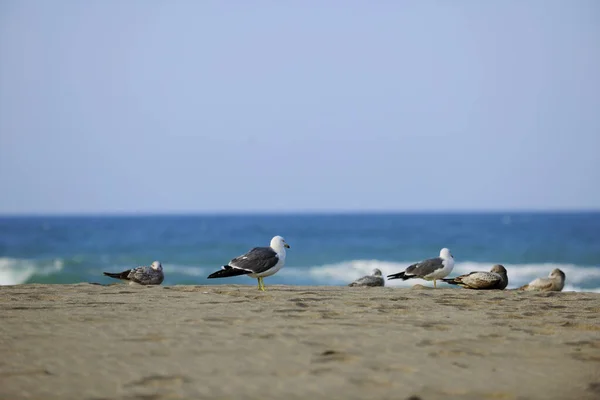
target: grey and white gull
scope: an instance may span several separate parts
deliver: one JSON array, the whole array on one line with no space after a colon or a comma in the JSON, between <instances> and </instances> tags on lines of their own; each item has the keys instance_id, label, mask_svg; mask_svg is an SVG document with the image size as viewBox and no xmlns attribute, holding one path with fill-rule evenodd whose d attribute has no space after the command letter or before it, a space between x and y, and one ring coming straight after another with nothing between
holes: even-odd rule
<instances>
[{"instance_id":1,"label":"grey and white gull","mask_svg":"<svg viewBox=\"0 0 600 400\"><path fill-rule=\"evenodd\" d=\"M454 267L454 260L453 256L448 248L441 249L439 257L424 260L420 262L410 265L405 271L387 276L388 280L399 279L406 280L414 278L418 278L434 282L434 287L436 287L436 281L444 278L451 273Z\"/></svg>"},{"instance_id":2,"label":"grey and white gull","mask_svg":"<svg viewBox=\"0 0 600 400\"><path fill-rule=\"evenodd\" d=\"M353 287L372 287L383 286L385 285L385 281L380 270L376 268L372 272L372 274L360 278L349 284L348 286Z\"/></svg>"},{"instance_id":3,"label":"grey and white gull","mask_svg":"<svg viewBox=\"0 0 600 400\"><path fill-rule=\"evenodd\" d=\"M564 287L566 277L564 272L559 269L553 269L547 278L538 278L525 285L518 288L518 290L533 291L562 291Z\"/></svg>"},{"instance_id":4,"label":"grey and white gull","mask_svg":"<svg viewBox=\"0 0 600 400\"><path fill-rule=\"evenodd\" d=\"M482 271L477 271L455 277L456 278L447 278L441 279L445 282L454 285L458 285L464 288L478 290L504 290L508 284L508 280L507 271L503 265L497 264L491 268L490 272Z\"/></svg>"},{"instance_id":5,"label":"grey and white gull","mask_svg":"<svg viewBox=\"0 0 600 400\"><path fill-rule=\"evenodd\" d=\"M150 285L160 285L164 279L163 267L159 261L155 261L149 266L141 266L118 273L114 273L104 272L103 274L109 277L122 280L127 281L131 284Z\"/></svg>"},{"instance_id":6,"label":"grey and white gull","mask_svg":"<svg viewBox=\"0 0 600 400\"><path fill-rule=\"evenodd\" d=\"M207 277L208 279L221 278L245 275L258 280L258 290L265 291L263 279L276 273L285 265L286 255L286 248L290 248L283 237L279 236L272 237L269 247L256 247L244 254L233 259L226 265L222 266L221 270L214 272Z\"/></svg>"}]
</instances>

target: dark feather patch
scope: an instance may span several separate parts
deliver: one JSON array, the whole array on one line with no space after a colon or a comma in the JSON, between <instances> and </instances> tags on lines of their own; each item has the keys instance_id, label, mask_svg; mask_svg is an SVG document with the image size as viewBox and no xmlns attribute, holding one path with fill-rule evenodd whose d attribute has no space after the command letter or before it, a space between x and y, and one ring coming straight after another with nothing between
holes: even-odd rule
<instances>
[{"instance_id":1,"label":"dark feather patch","mask_svg":"<svg viewBox=\"0 0 600 400\"><path fill-rule=\"evenodd\" d=\"M231 277L235 276L246 275L253 272L249 271L231 267L229 266L223 266L223 269L222 269L211 274L206 278L208 279L219 278Z\"/></svg>"},{"instance_id":2,"label":"dark feather patch","mask_svg":"<svg viewBox=\"0 0 600 400\"><path fill-rule=\"evenodd\" d=\"M390 275L387 276L388 280L399 279L406 280L411 278L414 276L407 276L406 277L405 272L402 272L398 273Z\"/></svg>"},{"instance_id":3,"label":"dark feather patch","mask_svg":"<svg viewBox=\"0 0 600 400\"><path fill-rule=\"evenodd\" d=\"M117 279L128 280L128 276L131 271L131 269L118 273L114 273L104 272L103 274L109 277Z\"/></svg>"}]
</instances>

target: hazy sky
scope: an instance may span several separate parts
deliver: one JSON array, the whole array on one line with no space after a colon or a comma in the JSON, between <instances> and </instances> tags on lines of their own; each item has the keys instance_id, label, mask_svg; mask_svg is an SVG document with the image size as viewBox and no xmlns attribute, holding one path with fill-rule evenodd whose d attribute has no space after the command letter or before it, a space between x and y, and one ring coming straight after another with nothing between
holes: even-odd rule
<instances>
[{"instance_id":1,"label":"hazy sky","mask_svg":"<svg viewBox=\"0 0 600 400\"><path fill-rule=\"evenodd\" d=\"M398 1L125 1L1 0L0 9L0 213L173 212L215 212L248 211L564 209L600 208L600 2L596 0Z\"/></svg>"}]
</instances>

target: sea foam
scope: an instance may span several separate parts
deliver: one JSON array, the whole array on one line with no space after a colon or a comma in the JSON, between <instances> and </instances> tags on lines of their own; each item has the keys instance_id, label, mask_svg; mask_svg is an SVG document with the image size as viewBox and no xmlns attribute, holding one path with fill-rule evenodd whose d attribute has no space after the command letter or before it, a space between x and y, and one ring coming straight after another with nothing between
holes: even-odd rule
<instances>
[{"instance_id":1,"label":"sea foam","mask_svg":"<svg viewBox=\"0 0 600 400\"><path fill-rule=\"evenodd\" d=\"M335 263L307 266L286 266L273 277L279 283L287 285L346 285L354 280L370 273L376 268L380 269L384 276L402 271L416 261L397 262L361 259ZM59 276L68 272L74 283L96 281L102 277L102 271L106 269L123 270L132 267L127 265L109 266L90 266L86 268L65 268L66 261L62 259L53 259L41 260L0 257L0 285L12 285L39 281L37 277ZM537 264L503 264L508 270L509 284L508 288L517 288L539 277L545 277L555 268L561 269L566 275L565 291L600 292L600 267L553 263L539 263ZM195 265L171 264L163 263L167 284L226 284L224 280L206 280L207 275L219 268L219 265ZM450 277L476 271L488 271L494 263L486 263L465 261L456 263ZM404 280L386 280L386 287L410 287L418 283L432 286L432 284L419 279ZM43 279L46 283L49 279Z\"/></svg>"},{"instance_id":2,"label":"sea foam","mask_svg":"<svg viewBox=\"0 0 600 400\"><path fill-rule=\"evenodd\" d=\"M64 263L62 259L46 260L40 260L24 259L5 257L0 257L0 285L12 285L26 283L33 275L50 275L59 272L63 269Z\"/></svg>"},{"instance_id":3,"label":"sea foam","mask_svg":"<svg viewBox=\"0 0 600 400\"><path fill-rule=\"evenodd\" d=\"M308 276L320 284L340 285L349 283L358 278L371 273L373 269L377 268L381 270L384 276L402 271L415 262L392 262L376 260L352 260L350 261L303 268L290 268L284 269L279 273L292 277ZM539 264L503 264L508 271L509 283L508 288L517 288L539 277L546 277L555 268L561 269L566 275L565 291L581 291L600 292L600 268L591 266L579 266L572 264L543 263ZM450 277L468 273L474 271L489 271L494 263L466 262L456 263ZM399 280L386 280L386 286L399 287L410 287L418 283L426 283L422 280L414 279L405 281Z\"/></svg>"}]
</instances>

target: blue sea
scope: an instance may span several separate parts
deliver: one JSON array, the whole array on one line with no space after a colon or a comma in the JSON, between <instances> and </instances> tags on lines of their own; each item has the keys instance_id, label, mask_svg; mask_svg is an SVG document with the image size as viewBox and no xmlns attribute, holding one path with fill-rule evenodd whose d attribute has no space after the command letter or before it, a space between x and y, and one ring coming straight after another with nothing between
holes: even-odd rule
<instances>
[{"instance_id":1,"label":"blue sea","mask_svg":"<svg viewBox=\"0 0 600 400\"><path fill-rule=\"evenodd\" d=\"M437 256L442 247L450 248L457 264L451 276L475 270L488 270L495 263L503 264L508 270L511 289L538 277L547 276L552 269L560 267L567 275L565 291L600 291L600 212L581 213L536 213L364 214L185 216L56 216L0 217L0 285L31 283L77 283L82 282L111 283L115 281L101 275L103 271L118 271L160 260L166 274L164 285L189 284L256 284L248 277L208 280L206 276L234 257L256 246L267 246L274 235L283 235L291 246L287 253L286 266L277 274L266 279L266 284L305 285L344 285L378 267L386 274L399 272L415 261ZM390 286L411 286L417 283L432 284L417 280L403 282L395 280L385 283Z\"/></svg>"}]
</instances>

